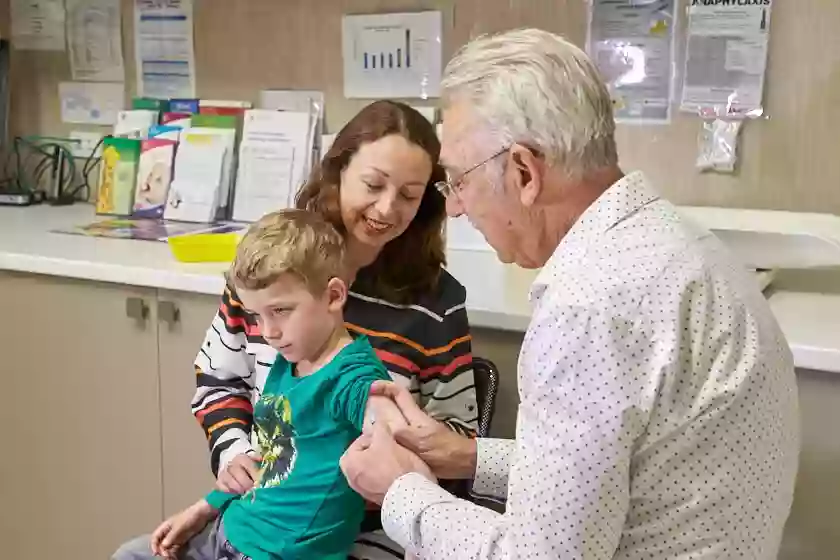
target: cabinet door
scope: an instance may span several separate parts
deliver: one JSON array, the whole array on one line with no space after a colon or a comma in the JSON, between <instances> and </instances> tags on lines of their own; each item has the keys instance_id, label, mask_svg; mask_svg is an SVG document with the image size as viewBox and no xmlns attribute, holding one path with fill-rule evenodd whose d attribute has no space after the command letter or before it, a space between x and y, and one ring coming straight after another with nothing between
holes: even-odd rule
<instances>
[{"instance_id":1,"label":"cabinet door","mask_svg":"<svg viewBox=\"0 0 840 560\"><path fill-rule=\"evenodd\" d=\"M155 291L63 278L0 272L0 289L3 295L3 320L0 326L0 347L3 396L0 418L3 427L2 456L0 463L0 540L4 558L84 560L107 558L127 538L153 530L162 517L162 490L156 326L153 302ZM127 301L132 311L150 313L146 320L127 318Z\"/></svg>"},{"instance_id":2,"label":"cabinet door","mask_svg":"<svg viewBox=\"0 0 840 560\"><path fill-rule=\"evenodd\" d=\"M163 440L164 510L168 514L179 510L205 495L212 487L214 480L210 469L209 450L203 431L191 412L191 403L196 387L196 376L193 363L219 304L219 297L185 293L160 291L158 295L159 341L162 434Z\"/></svg>"}]
</instances>

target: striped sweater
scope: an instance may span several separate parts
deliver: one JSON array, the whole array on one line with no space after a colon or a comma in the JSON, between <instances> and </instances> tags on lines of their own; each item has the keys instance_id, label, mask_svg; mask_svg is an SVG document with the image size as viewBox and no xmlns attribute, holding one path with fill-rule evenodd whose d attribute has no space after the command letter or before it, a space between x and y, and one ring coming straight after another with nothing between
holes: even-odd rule
<instances>
[{"instance_id":1,"label":"striped sweater","mask_svg":"<svg viewBox=\"0 0 840 560\"><path fill-rule=\"evenodd\" d=\"M468 435L473 434L477 424L478 412L472 367L471 340L465 307L465 289L443 269L436 294L431 294L410 305L397 305L357 291L350 291L344 314L347 328L352 335L365 334L395 381L407 386L430 416L444 422L453 430ZM245 311L233 289L228 287L223 295L220 307L208 331L196 360L197 388L191 408L206 432L211 450L211 465L214 475L235 456L253 450L250 440L254 404L258 399L277 354L261 336L255 318Z\"/></svg>"}]
</instances>

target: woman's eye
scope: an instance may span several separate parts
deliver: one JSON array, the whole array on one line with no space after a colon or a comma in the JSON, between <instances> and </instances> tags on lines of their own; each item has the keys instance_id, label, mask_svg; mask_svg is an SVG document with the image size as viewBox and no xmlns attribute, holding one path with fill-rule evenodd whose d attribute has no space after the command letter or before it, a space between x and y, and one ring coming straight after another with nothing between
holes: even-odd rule
<instances>
[{"instance_id":1,"label":"woman's eye","mask_svg":"<svg viewBox=\"0 0 840 560\"><path fill-rule=\"evenodd\" d=\"M369 183L367 182L365 183L370 191L375 192L381 191L384 187L383 185L375 183Z\"/></svg>"},{"instance_id":2,"label":"woman's eye","mask_svg":"<svg viewBox=\"0 0 840 560\"><path fill-rule=\"evenodd\" d=\"M281 308L277 307L279 308L273 308L272 311L275 315L282 315L287 314L290 310L286 308Z\"/></svg>"}]
</instances>

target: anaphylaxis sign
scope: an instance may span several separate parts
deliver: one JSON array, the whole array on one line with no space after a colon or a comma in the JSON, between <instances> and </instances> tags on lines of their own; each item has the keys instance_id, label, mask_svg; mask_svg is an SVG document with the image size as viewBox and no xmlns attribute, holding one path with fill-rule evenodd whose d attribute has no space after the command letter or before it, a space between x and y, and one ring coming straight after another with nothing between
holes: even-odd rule
<instances>
[{"instance_id":1,"label":"anaphylaxis sign","mask_svg":"<svg viewBox=\"0 0 840 560\"><path fill-rule=\"evenodd\" d=\"M681 106L683 111L731 115L756 115L762 112L763 88L767 57L772 0L692 0L689 10L688 39L683 92Z\"/></svg>"},{"instance_id":2,"label":"anaphylaxis sign","mask_svg":"<svg viewBox=\"0 0 840 560\"><path fill-rule=\"evenodd\" d=\"M772 0L692 0L691 6L734 6L738 7L747 6L770 6Z\"/></svg>"}]
</instances>

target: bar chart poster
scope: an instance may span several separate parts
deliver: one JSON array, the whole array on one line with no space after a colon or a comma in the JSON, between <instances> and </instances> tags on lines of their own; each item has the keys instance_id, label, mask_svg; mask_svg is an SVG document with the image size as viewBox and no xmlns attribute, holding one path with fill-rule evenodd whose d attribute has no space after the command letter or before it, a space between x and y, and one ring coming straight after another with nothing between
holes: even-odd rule
<instances>
[{"instance_id":1,"label":"bar chart poster","mask_svg":"<svg viewBox=\"0 0 840 560\"><path fill-rule=\"evenodd\" d=\"M343 16L343 27L344 94L346 98L414 98L427 99L439 96L442 65L442 14L438 11L427 12Z\"/></svg>"}]
</instances>

